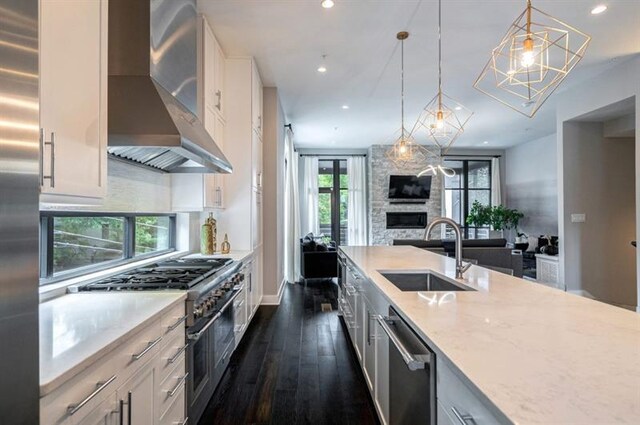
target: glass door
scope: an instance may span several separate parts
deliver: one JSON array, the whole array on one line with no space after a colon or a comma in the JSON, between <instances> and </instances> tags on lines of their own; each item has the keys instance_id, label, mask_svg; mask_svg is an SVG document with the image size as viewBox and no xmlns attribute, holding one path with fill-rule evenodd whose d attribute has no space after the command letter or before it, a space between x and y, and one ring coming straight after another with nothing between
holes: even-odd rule
<instances>
[{"instance_id":1,"label":"glass door","mask_svg":"<svg viewBox=\"0 0 640 425\"><path fill-rule=\"evenodd\" d=\"M322 159L318 161L319 166L318 179L319 194L318 197L318 212L320 232L325 235L325 241L334 241L339 245L348 243L347 238L347 215L348 193L348 182L346 160L333 159Z\"/></svg>"}]
</instances>

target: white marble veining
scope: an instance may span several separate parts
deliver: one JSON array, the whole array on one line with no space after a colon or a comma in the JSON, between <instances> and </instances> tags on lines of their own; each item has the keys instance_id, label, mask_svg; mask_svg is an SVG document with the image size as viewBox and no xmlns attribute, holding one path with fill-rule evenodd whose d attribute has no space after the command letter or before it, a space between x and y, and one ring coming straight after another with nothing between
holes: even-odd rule
<instances>
[{"instance_id":1,"label":"white marble veining","mask_svg":"<svg viewBox=\"0 0 640 425\"><path fill-rule=\"evenodd\" d=\"M640 316L636 313L472 265L465 274L464 283L478 290L471 292L401 292L376 270L411 269L434 270L453 278L455 274L455 260L412 247L395 246L381 247L342 247L344 252L402 313L420 335L442 356L448 359L466 379L490 400L494 406L513 422L519 424L585 424L640 423Z\"/></svg>"},{"instance_id":2,"label":"white marble veining","mask_svg":"<svg viewBox=\"0 0 640 425\"><path fill-rule=\"evenodd\" d=\"M185 292L162 291L164 292L108 293L82 293L66 295L41 304L39 309L40 337L40 393L42 397L49 393L121 343L124 337L143 327L159 314L178 303L184 302Z\"/></svg>"}]
</instances>

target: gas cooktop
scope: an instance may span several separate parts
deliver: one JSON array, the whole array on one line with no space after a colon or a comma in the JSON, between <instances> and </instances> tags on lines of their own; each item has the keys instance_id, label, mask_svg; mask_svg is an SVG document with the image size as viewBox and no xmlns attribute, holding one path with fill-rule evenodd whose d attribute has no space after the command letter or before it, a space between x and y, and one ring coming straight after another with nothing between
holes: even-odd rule
<instances>
[{"instance_id":1,"label":"gas cooktop","mask_svg":"<svg viewBox=\"0 0 640 425\"><path fill-rule=\"evenodd\" d=\"M175 259L142 267L78 287L78 291L118 291L141 290L160 290L164 289L187 290L206 279L213 276L231 262L231 259Z\"/></svg>"}]
</instances>

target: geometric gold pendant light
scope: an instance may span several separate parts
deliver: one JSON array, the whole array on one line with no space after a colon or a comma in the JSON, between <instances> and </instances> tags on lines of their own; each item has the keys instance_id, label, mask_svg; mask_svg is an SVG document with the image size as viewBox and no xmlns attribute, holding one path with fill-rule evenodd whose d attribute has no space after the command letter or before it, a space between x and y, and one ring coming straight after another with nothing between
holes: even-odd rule
<instances>
[{"instance_id":1,"label":"geometric gold pendant light","mask_svg":"<svg viewBox=\"0 0 640 425\"><path fill-rule=\"evenodd\" d=\"M536 8L531 5L531 0L527 0L526 9L520 14L509 28L497 47L493 49L489 60L474 84L475 88L507 106L531 118L583 57L591 39L588 35Z\"/></svg>"},{"instance_id":2,"label":"geometric gold pendant light","mask_svg":"<svg viewBox=\"0 0 640 425\"><path fill-rule=\"evenodd\" d=\"M403 169L413 162L423 162L428 153L424 147L416 143L409 131L405 128L404 105L404 42L409 36L408 32L403 31L398 33L396 37L401 42L401 126L399 133L392 146L387 150L386 155L389 160L393 162L397 169Z\"/></svg>"},{"instance_id":3,"label":"geometric gold pendant light","mask_svg":"<svg viewBox=\"0 0 640 425\"><path fill-rule=\"evenodd\" d=\"M425 133L430 144L439 151L438 155L445 155L449 149L456 140L464 131L467 123L473 114L470 110L444 93L442 89L442 9L441 0L439 0L438 29L438 92L429 102L422 111L412 130L412 135L417 138L421 133Z\"/></svg>"}]
</instances>

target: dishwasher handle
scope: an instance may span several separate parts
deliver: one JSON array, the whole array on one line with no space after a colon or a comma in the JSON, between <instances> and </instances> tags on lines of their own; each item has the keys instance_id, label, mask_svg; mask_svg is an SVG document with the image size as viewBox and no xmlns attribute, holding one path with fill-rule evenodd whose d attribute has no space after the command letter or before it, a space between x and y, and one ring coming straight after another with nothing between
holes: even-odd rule
<instances>
[{"instance_id":1,"label":"dishwasher handle","mask_svg":"<svg viewBox=\"0 0 640 425\"><path fill-rule=\"evenodd\" d=\"M379 316L377 319L378 323L387 335L402 357L409 370L414 371L425 369L430 362L430 357L419 354L419 355L412 354L402 341L397 333L392 328L389 324L394 322L393 318Z\"/></svg>"}]
</instances>

